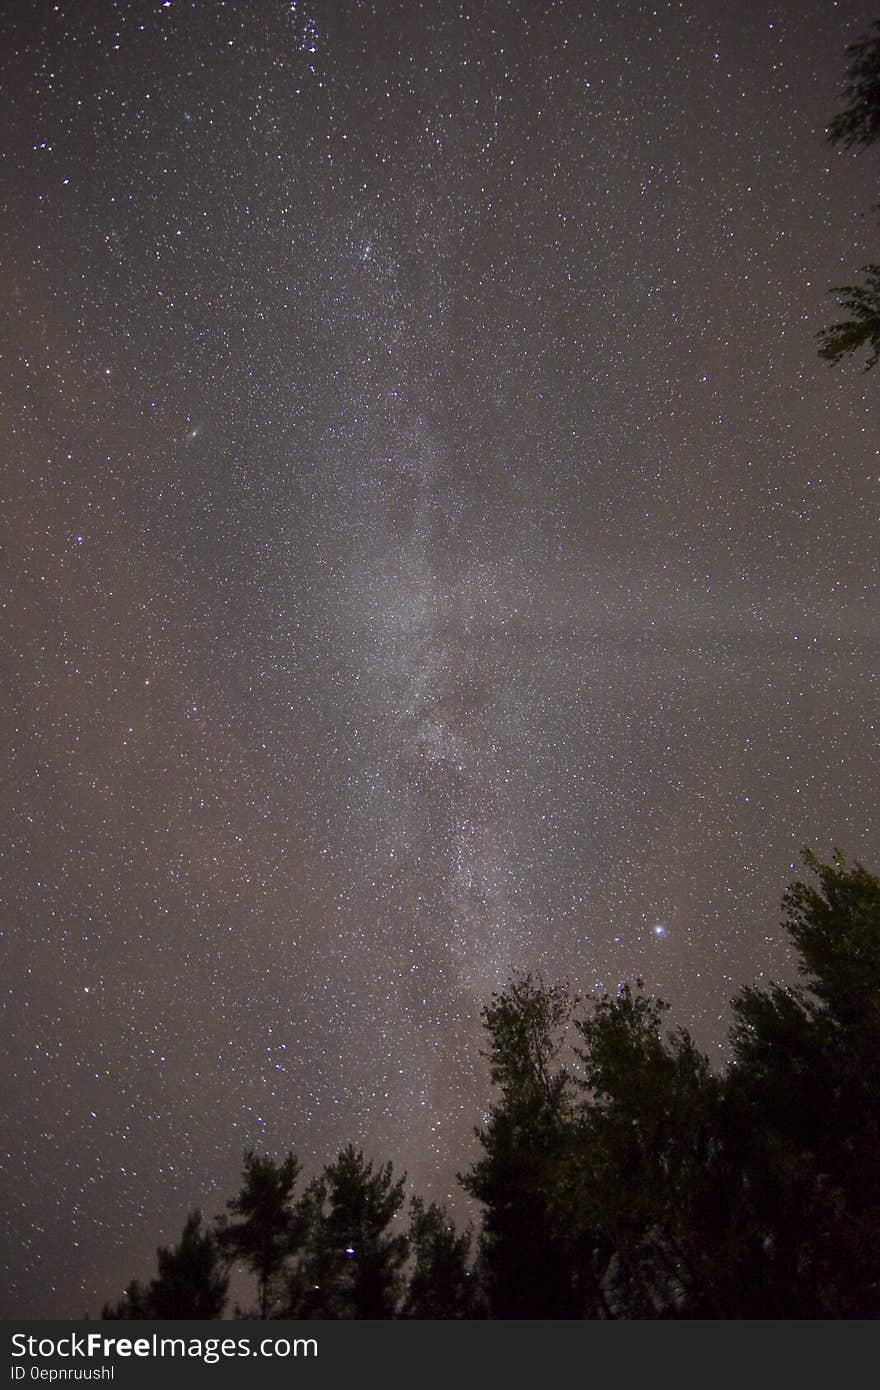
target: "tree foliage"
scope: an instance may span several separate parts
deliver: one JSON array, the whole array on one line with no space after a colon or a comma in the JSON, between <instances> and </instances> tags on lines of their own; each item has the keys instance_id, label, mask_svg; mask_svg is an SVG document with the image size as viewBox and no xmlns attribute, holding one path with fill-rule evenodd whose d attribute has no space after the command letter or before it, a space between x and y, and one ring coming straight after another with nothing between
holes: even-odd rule
<instances>
[{"instance_id":1,"label":"tree foliage","mask_svg":"<svg viewBox=\"0 0 880 1390\"><path fill-rule=\"evenodd\" d=\"M861 865L849 867L840 854L828 865L806 851L805 861L819 885L796 881L784 896L785 927L798 952L803 985L798 988L745 989L734 1002L733 1055L730 1088L740 1130L750 1136L746 1159L751 1180L750 1203L765 1232L767 1301L786 1308L784 1315L809 1317L876 1316L880 1304L880 1166L876 1163L880 1138L880 880Z\"/></svg>"},{"instance_id":2,"label":"tree foliage","mask_svg":"<svg viewBox=\"0 0 880 1390\"><path fill-rule=\"evenodd\" d=\"M460 1234L444 1209L433 1202L428 1207L420 1197L414 1197L411 1203L409 1243L414 1263L408 1281L402 1316L415 1319L466 1319L478 1316L480 1306L473 1273L468 1264L472 1236L469 1229Z\"/></svg>"},{"instance_id":3,"label":"tree foliage","mask_svg":"<svg viewBox=\"0 0 880 1390\"><path fill-rule=\"evenodd\" d=\"M494 1316L503 1318L573 1316L568 1241L557 1234L549 1209L553 1170L568 1139L568 1073L559 1061L572 1006L565 990L528 976L494 997L482 1013L489 1040L490 1077L500 1090L500 1100L490 1110L486 1127L477 1131L485 1153L461 1180L466 1190L485 1207L479 1252L480 1271Z\"/></svg>"},{"instance_id":4,"label":"tree foliage","mask_svg":"<svg viewBox=\"0 0 880 1390\"><path fill-rule=\"evenodd\" d=\"M701 1207L711 1195L704 1178L714 1157L714 1123L717 1106L717 1086L706 1061L685 1030L663 1033L667 1005L644 994L641 980L634 991L626 984L615 998L607 994L592 1003L591 1012L576 1024L584 1046L577 1051L582 1070L577 1085L583 1096L577 1109L573 1169L579 1175L588 1227L601 1232L608 1259L604 1271L593 1273L604 1289L606 1311L612 1315L651 1316L674 1310L694 1315L705 1307L704 1272L701 1267L701 1237L706 1218ZM569 1201L566 1218L576 1224L578 1214Z\"/></svg>"},{"instance_id":5,"label":"tree foliage","mask_svg":"<svg viewBox=\"0 0 880 1390\"><path fill-rule=\"evenodd\" d=\"M880 138L880 21L874 21L869 32L863 35L848 47L849 62L846 82L841 95L846 106L832 119L827 128L828 139L833 143L840 143L846 148L853 146L869 146Z\"/></svg>"},{"instance_id":6,"label":"tree foliage","mask_svg":"<svg viewBox=\"0 0 880 1390\"><path fill-rule=\"evenodd\" d=\"M130 1283L122 1300L115 1306L105 1305L101 1316L106 1319L214 1319L220 1317L227 1298L228 1277L213 1230L202 1226L201 1213L196 1209L187 1218L179 1244L175 1248L159 1247L157 1251L158 1274L145 1289L136 1279Z\"/></svg>"},{"instance_id":7,"label":"tree foliage","mask_svg":"<svg viewBox=\"0 0 880 1390\"><path fill-rule=\"evenodd\" d=\"M847 147L868 147L880 138L880 21L875 21L870 31L848 47L849 63L846 82L842 95L845 105L826 128L829 140ZM868 355L864 370L871 370L880 360L880 264L874 263L862 267L864 283L832 287L829 292L837 297L838 306L847 316L818 333L819 355L832 365L867 348Z\"/></svg>"},{"instance_id":8,"label":"tree foliage","mask_svg":"<svg viewBox=\"0 0 880 1390\"><path fill-rule=\"evenodd\" d=\"M219 1219L218 1238L222 1248L231 1260L242 1259L257 1277L258 1287L259 1317L264 1319L269 1316L279 1294L279 1279L287 1261L301 1244L301 1222L294 1201L294 1191L301 1165L291 1151L279 1165L272 1158L249 1151L244 1154L243 1185L238 1195L227 1203L228 1210L239 1220Z\"/></svg>"},{"instance_id":9,"label":"tree foliage","mask_svg":"<svg viewBox=\"0 0 880 1390\"><path fill-rule=\"evenodd\" d=\"M817 336L820 342L819 355L833 365L850 354L867 347L869 354L864 370L871 370L880 359L880 264L871 264L861 268L866 278L864 285L834 286L830 293L837 295L839 307L848 313L848 317L820 331Z\"/></svg>"},{"instance_id":10,"label":"tree foliage","mask_svg":"<svg viewBox=\"0 0 880 1390\"><path fill-rule=\"evenodd\" d=\"M229 1262L241 1258L257 1280L259 1316L341 1319L430 1318L868 1318L880 1312L880 878L838 855L829 864L804 851L809 880L793 882L783 898L784 930L799 963L799 982L746 987L734 998L729 1064L716 1071L685 1030L668 1027L668 1006L646 992L643 982L586 1001L530 975L494 995L483 1012L494 1098L479 1134L483 1152L460 1181L483 1210L475 1266L470 1265L471 1232L459 1233L443 1208L412 1199L408 1231L401 1224L405 1181L349 1145L296 1196L299 1163L246 1153L242 1188L213 1232L192 1212L177 1247L158 1250L158 1276L145 1286L133 1280L119 1304L104 1309L104 1318L218 1317L225 1302Z\"/></svg>"},{"instance_id":11,"label":"tree foliage","mask_svg":"<svg viewBox=\"0 0 880 1390\"><path fill-rule=\"evenodd\" d=\"M797 881L785 894L785 928L801 962L803 985L744 989L734 1002L731 1065L718 1075L685 1031L666 1029L666 1006L637 988L591 1000L573 1024L580 1040L574 1068L550 1070L560 1045L554 1031L564 1022L557 992L528 980L512 986L485 1012L493 1073L501 1095L481 1136L485 1153L463 1181L485 1207L481 1256L491 1315L625 1318L866 1317L880 1308L880 1172L876 1161L880 1118L880 881L860 865L849 870L841 858L827 866L806 851L805 860L819 886Z\"/></svg>"},{"instance_id":12,"label":"tree foliage","mask_svg":"<svg viewBox=\"0 0 880 1390\"><path fill-rule=\"evenodd\" d=\"M395 1181L391 1163L375 1169L352 1144L307 1187L300 1209L304 1231L303 1253L289 1281L289 1315L301 1317L337 1319L380 1319L394 1316L403 1290L402 1269L408 1254L407 1236L392 1227L403 1203L405 1177Z\"/></svg>"}]
</instances>

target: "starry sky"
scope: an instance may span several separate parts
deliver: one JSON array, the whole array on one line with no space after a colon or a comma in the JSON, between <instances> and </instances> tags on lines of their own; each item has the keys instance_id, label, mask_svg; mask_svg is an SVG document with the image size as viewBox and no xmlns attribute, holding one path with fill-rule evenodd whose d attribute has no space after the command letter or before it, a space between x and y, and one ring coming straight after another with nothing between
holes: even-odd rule
<instances>
[{"instance_id":1,"label":"starry sky","mask_svg":"<svg viewBox=\"0 0 880 1390\"><path fill-rule=\"evenodd\" d=\"M350 1140L408 1172L412 1189L468 1214L454 1177L476 1154L472 1131L489 1099L478 1014L491 992L525 969L599 990L642 974L717 1060L723 1059L728 999L744 983L792 975L778 908L804 842L880 865L876 721L878 374L819 362L814 334L836 316L826 291L875 258L879 151L842 152L823 138L844 78L845 48L876 16L853 0L656 0L655 4L545 0L6 1L2 15L3 572L2 987L2 1316L82 1316L153 1270L156 1243L176 1240L190 1206L215 1214L236 1189L243 1149L298 1153L311 1174Z\"/></svg>"}]
</instances>

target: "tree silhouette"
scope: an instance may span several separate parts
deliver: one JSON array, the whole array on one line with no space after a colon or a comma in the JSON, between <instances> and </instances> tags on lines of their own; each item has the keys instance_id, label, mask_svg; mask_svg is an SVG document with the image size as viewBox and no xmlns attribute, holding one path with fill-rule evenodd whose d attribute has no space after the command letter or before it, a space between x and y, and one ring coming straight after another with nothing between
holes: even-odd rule
<instances>
[{"instance_id":1,"label":"tree silhouette","mask_svg":"<svg viewBox=\"0 0 880 1390\"><path fill-rule=\"evenodd\" d=\"M869 146L880 138L880 20L873 22L870 32L862 36L847 48L849 59L846 83L841 94L847 106L827 125L827 136L832 143L840 143L846 148L853 146Z\"/></svg>"},{"instance_id":2,"label":"tree silhouette","mask_svg":"<svg viewBox=\"0 0 880 1390\"><path fill-rule=\"evenodd\" d=\"M707 1060L684 1029L663 1033L667 1005L644 994L641 980L634 991L628 984L614 997L607 995L591 1002L591 1012L575 1022L584 1046L576 1051L582 1070L576 1084L583 1096L573 1115L572 1140L556 1207L572 1232L582 1227L590 1257L590 1284L600 1286L605 1315L645 1318L676 1313L695 1317L706 1311L706 1273L700 1259L707 1172L714 1157L718 1089Z\"/></svg>"},{"instance_id":3,"label":"tree silhouette","mask_svg":"<svg viewBox=\"0 0 880 1390\"><path fill-rule=\"evenodd\" d=\"M833 286L829 292L838 296L839 307L851 316L818 332L820 342L819 355L833 365L844 357L865 347L870 351L864 370L871 370L880 359L880 264L870 264L861 268L866 280L864 285Z\"/></svg>"},{"instance_id":4,"label":"tree silhouette","mask_svg":"<svg viewBox=\"0 0 880 1390\"><path fill-rule=\"evenodd\" d=\"M828 139L845 147L857 146L868 147L880 138L880 21L875 21L870 33L862 36L847 49L850 59L843 96L847 106L827 126ZM872 369L880 359L880 264L873 263L862 267L865 283L833 287L829 292L837 296L838 306L849 316L817 333L820 356L833 365L843 358L864 348L870 349L864 371Z\"/></svg>"},{"instance_id":5,"label":"tree silhouette","mask_svg":"<svg viewBox=\"0 0 880 1390\"><path fill-rule=\"evenodd\" d=\"M147 1300L147 1291L137 1279L133 1279L125 1289L123 1298L116 1304L104 1304L101 1314L101 1320L123 1320L144 1319L152 1316Z\"/></svg>"},{"instance_id":6,"label":"tree silhouette","mask_svg":"<svg viewBox=\"0 0 880 1390\"><path fill-rule=\"evenodd\" d=\"M349 1144L307 1189L299 1209L304 1232L303 1252L289 1283L289 1311L293 1316L334 1319L382 1319L394 1316L403 1287L401 1272L409 1251L407 1237L390 1229L402 1205L405 1177L395 1181L390 1162L374 1171L372 1162L365 1162L362 1151Z\"/></svg>"},{"instance_id":7,"label":"tree silhouette","mask_svg":"<svg viewBox=\"0 0 880 1390\"><path fill-rule=\"evenodd\" d=\"M466 1319L476 1317L478 1309L474 1277L467 1264L472 1237L469 1229L460 1235L444 1209L433 1203L426 1207L422 1199L416 1196L411 1203L409 1241L414 1263L409 1277L402 1316L415 1319Z\"/></svg>"},{"instance_id":8,"label":"tree silhouette","mask_svg":"<svg viewBox=\"0 0 880 1390\"><path fill-rule=\"evenodd\" d=\"M860 865L826 864L804 852L818 887L796 881L785 895L785 928L801 960L802 987L747 988L735 999L731 1065L718 1075L684 1030L665 1030L666 1007L637 988L596 999L573 1021L582 1043L573 1073L555 1066L566 1013L561 995L529 979L512 986L485 1011L493 1078L502 1093L481 1136L485 1152L463 1182L485 1206L481 1251L493 1317L868 1317L880 1308L880 1174L876 1160L880 1126L880 881Z\"/></svg>"},{"instance_id":9,"label":"tree silhouette","mask_svg":"<svg viewBox=\"0 0 880 1390\"><path fill-rule=\"evenodd\" d=\"M246 1154L242 1188L214 1235L193 1211L176 1247L158 1249L158 1274L146 1288L135 1279L103 1318L219 1317L227 1294L225 1259L243 1258L259 1280L259 1315L329 1318L871 1318L880 1310L880 881L860 864L850 867L839 853L829 865L804 851L809 881L795 881L784 894L784 929L799 961L800 983L745 987L734 1000L730 1063L715 1073L685 1030L667 1028L668 1006L646 993L642 982L584 1002L530 975L494 995L483 1012L495 1099L480 1137L484 1152L461 1181L484 1208L476 1271L468 1268L470 1232L458 1233L443 1208L412 1199L408 1236L398 1226L405 1183L387 1163L377 1169L351 1144L294 1200L299 1163Z\"/></svg>"},{"instance_id":10,"label":"tree silhouette","mask_svg":"<svg viewBox=\"0 0 880 1390\"><path fill-rule=\"evenodd\" d=\"M294 1202L294 1191L301 1165L291 1151L280 1165L271 1158L249 1151L244 1154L243 1185L238 1195L226 1204L230 1212L241 1219L233 1222L224 1216L217 1221L217 1239L229 1259L241 1258L258 1279L259 1318L267 1319L277 1297L279 1278L289 1257L298 1249L302 1238L302 1228Z\"/></svg>"},{"instance_id":11,"label":"tree silhouette","mask_svg":"<svg viewBox=\"0 0 880 1390\"><path fill-rule=\"evenodd\" d=\"M196 1209L187 1218L179 1244L175 1248L159 1247L157 1251L158 1275L145 1290L136 1279L128 1287L122 1302L112 1307L106 1304L101 1317L107 1319L215 1319L221 1316L227 1297L228 1275L223 1268L216 1238L210 1228L202 1229L202 1214Z\"/></svg>"},{"instance_id":12,"label":"tree silhouette","mask_svg":"<svg viewBox=\"0 0 880 1390\"><path fill-rule=\"evenodd\" d=\"M569 1121L568 1073L558 1063L571 1005L566 991L529 976L496 995L482 1013L489 1040L490 1076L500 1090L500 1101L491 1108L486 1129L476 1131L486 1152L460 1180L485 1208L478 1265L494 1318L541 1318L575 1316L570 1247L566 1237L555 1230L549 1207L556 1166L568 1141Z\"/></svg>"},{"instance_id":13,"label":"tree silhouette","mask_svg":"<svg viewBox=\"0 0 880 1390\"><path fill-rule=\"evenodd\" d=\"M785 927L799 953L802 987L745 988L734 1001L734 1060L729 1082L740 1134L748 1136L744 1164L750 1179L750 1198L764 1232L766 1306L783 1308L785 1317L875 1317L880 1303L880 1174L877 1157L880 1134L880 880L859 864L849 869L841 855L827 865L805 850L804 862L819 880L818 887L798 881L785 893Z\"/></svg>"},{"instance_id":14,"label":"tree silhouette","mask_svg":"<svg viewBox=\"0 0 880 1390\"><path fill-rule=\"evenodd\" d=\"M229 1280L228 1274L221 1266L220 1254L215 1234L208 1228L202 1229L202 1214L196 1210L188 1216L179 1245L173 1249L161 1248L157 1251L159 1274L150 1286L149 1301L155 1317L173 1319L214 1319L220 1317L226 1301Z\"/></svg>"}]
</instances>

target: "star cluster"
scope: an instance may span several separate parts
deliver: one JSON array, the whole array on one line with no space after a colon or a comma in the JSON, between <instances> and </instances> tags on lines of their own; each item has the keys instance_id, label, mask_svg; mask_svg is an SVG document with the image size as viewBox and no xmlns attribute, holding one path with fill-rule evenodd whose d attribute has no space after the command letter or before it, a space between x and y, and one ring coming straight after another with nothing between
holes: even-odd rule
<instances>
[{"instance_id":1,"label":"star cluster","mask_svg":"<svg viewBox=\"0 0 880 1390\"><path fill-rule=\"evenodd\" d=\"M876 693L877 380L818 362L814 335L835 313L825 291L870 259L878 156L832 150L825 141L849 43L871 18L853 0L636 4L427 0L13 3L0 19L4 101L4 622L9 688L3 707L3 1005L4 1027L5 1317L93 1315L179 1231L189 1207L218 1212L235 1189L242 1149L295 1150L313 1171L349 1140L407 1170L412 1188L466 1213L454 1174L468 1164L489 1086L480 1057L480 1006L515 973L533 969L592 991L642 975L716 1058L724 1048L727 1000L740 985L791 971L776 921L802 843L879 864Z\"/></svg>"}]
</instances>

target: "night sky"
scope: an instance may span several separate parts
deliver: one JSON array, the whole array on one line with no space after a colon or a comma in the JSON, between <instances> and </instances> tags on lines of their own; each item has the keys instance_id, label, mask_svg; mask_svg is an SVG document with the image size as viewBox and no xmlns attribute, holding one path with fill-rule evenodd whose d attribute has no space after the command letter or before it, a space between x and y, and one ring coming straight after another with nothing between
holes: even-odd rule
<instances>
[{"instance_id":1,"label":"night sky","mask_svg":"<svg viewBox=\"0 0 880 1390\"><path fill-rule=\"evenodd\" d=\"M743 984L793 972L777 921L803 843L880 865L876 725L878 374L818 360L815 333L837 315L827 292L874 258L880 151L843 152L825 141L851 43L876 16L851 0L548 3L544 0L5 2L2 17L3 566L2 1163L8 1229L0 1247L3 1316L83 1316L155 1269L155 1245L175 1241L192 1205L213 1216L236 1190L243 1149L298 1153L311 1174L350 1141L408 1171L412 1189L469 1214L454 1177L476 1154L472 1131L489 1099L478 1014L492 991L528 968L592 991L643 975L718 1062L724 1058L727 1000Z\"/></svg>"}]
</instances>

